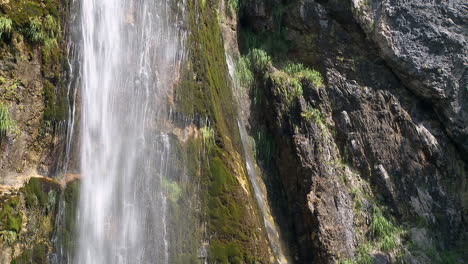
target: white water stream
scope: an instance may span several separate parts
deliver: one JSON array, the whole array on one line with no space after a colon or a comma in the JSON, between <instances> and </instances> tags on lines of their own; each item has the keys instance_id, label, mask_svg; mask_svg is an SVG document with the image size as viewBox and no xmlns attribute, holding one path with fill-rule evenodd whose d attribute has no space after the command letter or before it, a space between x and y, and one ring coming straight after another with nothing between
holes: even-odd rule
<instances>
[{"instance_id":1,"label":"white water stream","mask_svg":"<svg viewBox=\"0 0 468 264\"><path fill-rule=\"evenodd\" d=\"M246 127L247 122L245 111L247 106L242 103L242 97L245 96L239 83L236 76L235 63L230 55L226 53L226 60L234 88L235 95L238 103L238 117L237 122L244 151L248 176L258 205L263 218L264 225L271 248L278 264L286 264L291 263L290 258L287 253L281 237L278 226L271 213L271 209L265 194L266 193L264 184L255 167L255 159L251 156L252 149Z\"/></svg>"},{"instance_id":2,"label":"white water stream","mask_svg":"<svg viewBox=\"0 0 468 264\"><path fill-rule=\"evenodd\" d=\"M167 96L175 79L181 50L175 20L170 8L171 0L81 0L82 61L81 114L80 126L81 142L81 168L82 180L78 216L78 247L74 261L81 264L130 263L168 263L168 243L166 235L166 198L162 189L162 181L167 176L170 146L167 135L158 131L159 124L168 116Z\"/></svg>"}]
</instances>

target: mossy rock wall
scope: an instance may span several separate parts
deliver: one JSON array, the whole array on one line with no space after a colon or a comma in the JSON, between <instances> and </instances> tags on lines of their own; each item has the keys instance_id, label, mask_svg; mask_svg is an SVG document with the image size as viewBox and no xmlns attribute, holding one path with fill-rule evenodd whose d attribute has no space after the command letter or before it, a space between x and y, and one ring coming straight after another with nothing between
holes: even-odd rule
<instances>
[{"instance_id":1,"label":"mossy rock wall","mask_svg":"<svg viewBox=\"0 0 468 264\"><path fill-rule=\"evenodd\" d=\"M181 145L189 153L187 159L193 161L185 164L193 169L187 170L193 181L197 182L199 206L198 215L199 240L196 258L188 258L176 254L177 263L197 263L207 261L211 263L273 263L273 257L263 227L262 219L259 213L246 173L243 151L237 124L237 111L227 68L223 40L220 30L219 0L205 0L203 1L187 1L186 6L186 22L188 29L186 47L188 54L179 84L175 91L175 104L178 115L192 119L199 132L198 136Z\"/></svg>"},{"instance_id":2,"label":"mossy rock wall","mask_svg":"<svg viewBox=\"0 0 468 264\"><path fill-rule=\"evenodd\" d=\"M16 174L23 174L29 170L36 170L45 175L53 175L57 168L57 164L63 150L64 127L68 112L68 100L63 76L66 66L66 45L63 30L68 22L68 2L56 0L37 1L27 0L13 0L0 2L0 105L7 110L9 118L14 124L0 136L0 148L2 155L0 159L0 182Z\"/></svg>"},{"instance_id":3,"label":"mossy rock wall","mask_svg":"<svg viewBox=\"0 0 468 264\"><path fill-rule=\"evenodd\" d=\"M58 204L59 197L61 193L61 186L52 179L42 178L31 178L24 186L17 190L13 189L3 192L0 196L0 247L2 254L0 254L0 263L47 263L47 257L52 251L51 239L53 234Z\"/></svg>"}]
</instances>

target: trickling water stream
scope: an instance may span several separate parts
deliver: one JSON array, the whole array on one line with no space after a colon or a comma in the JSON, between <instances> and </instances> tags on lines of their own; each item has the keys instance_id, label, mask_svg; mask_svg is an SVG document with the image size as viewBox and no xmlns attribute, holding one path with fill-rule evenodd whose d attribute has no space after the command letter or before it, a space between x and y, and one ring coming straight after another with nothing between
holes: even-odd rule
<instances>
[{"instance_id":1,"label":"trickling water stream","mask_svg":"<svg viewBox=\"0 0 468 264\"><path fill-rule=\"evenodd\" d=\"M174 79L181 48L169 0L82 0L81 7L82 50L81 129L81 168L82 180L78 216L78 247L74 263L168 263L168 247L166 221L166 198L162 189L162 180L167 176L170 147L168 137L157 129L168 114L167 97Z\"/></svg>"},{"instance_id":2,"label":"trickling water stream","mask_svg":"<svg viewBox=\"0 0 468 264\"><path fill-rule=\"evenodd\" d=\"M246 127L247 121L244 112L246 107L242 102L243 92L237 79L236 80L235 65L232 57L226 54L226 58L230 76L232 80L235 89L234 90L239 105L237 123L245 155L247 172L258 205L263 218L263 222L266 230L267 236L275 257L278 264L285 264L290 263L289 257L286 252L278 227L271 214L269 205L265 196L264 191L262 191L262 181L255 168L255 161L251 154L252 147L249 143L249 138Z\"/></svg>"}]
</instances>

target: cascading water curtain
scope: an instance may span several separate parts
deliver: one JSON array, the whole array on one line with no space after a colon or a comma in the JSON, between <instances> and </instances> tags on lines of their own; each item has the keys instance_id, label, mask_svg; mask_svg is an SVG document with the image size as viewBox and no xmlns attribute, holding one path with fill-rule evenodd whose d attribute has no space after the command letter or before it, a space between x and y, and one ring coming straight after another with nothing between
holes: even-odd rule
<instances>
[{"instance_id":1,"label":"cascading water curtain","mask_svg":"<svg viewBox=\"0 0 468 264\"><path fill-rule=\"evenodd\" d=\"M168 242L166 238L166 201L161 184L171 165L169 161L170 149L168 137L158 129L168 113L167 98L174 80L181 48L176 23L170 7L170 0L81 0L82 60L81 153L81 168L82 180L78 218L78 246L74 263L168 263Z\"/></svg>"}]
</instances>

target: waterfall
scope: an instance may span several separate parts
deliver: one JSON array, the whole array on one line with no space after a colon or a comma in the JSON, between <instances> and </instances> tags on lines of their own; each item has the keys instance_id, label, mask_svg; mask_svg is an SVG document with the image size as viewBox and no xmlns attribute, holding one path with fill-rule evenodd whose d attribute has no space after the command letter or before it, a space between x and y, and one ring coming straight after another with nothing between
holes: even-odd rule
<instances>
[{"instance_id":1,"label":"waterfall","mask_svg":"<svg viewBox=\"0 0 468 264\"><path fill-rule=\"evenodd\" d=\"M182 47L172 8L172 0L81 0L82 59L81 116L80 124L81 146L80 162L82 179L78 215L78 246L74 263L168 263L168 247L166 221L166 200L162 183L168 172L170 164L170 143L167 135L161 132L160 128L169 114L168 100L180 61Z\"/></svg>"},{"instance_id":2,"label":"waterfall","mask_svg":"<svg viewBox=\"0 0 468 264\"><path fill-rule=\"evenodd\" d=\"M234 61L230 55L226 53L226 62L228 66L229 72L234 88L235 95L238 103L238 112L237 123L245 155L247 172L259 208L263 218L263 222L271 248L278 264L286 264L291 263L290 258L287 253L276 222L274 220L271 214L269 205L262 189L265 189L261 178L258 174L255 167L255 161L251 154L252 148L251 144L249 144L249 138L246 127L247 119L245 112L247 106L243 102L242 98L246 96L242 90L242 88L236 78Z\"/></svg>"}]
</instances>

